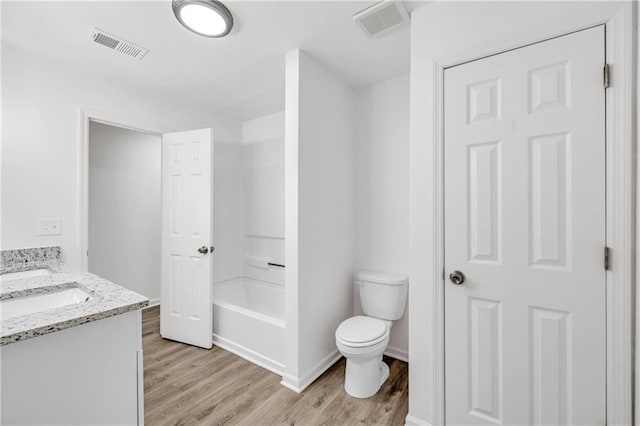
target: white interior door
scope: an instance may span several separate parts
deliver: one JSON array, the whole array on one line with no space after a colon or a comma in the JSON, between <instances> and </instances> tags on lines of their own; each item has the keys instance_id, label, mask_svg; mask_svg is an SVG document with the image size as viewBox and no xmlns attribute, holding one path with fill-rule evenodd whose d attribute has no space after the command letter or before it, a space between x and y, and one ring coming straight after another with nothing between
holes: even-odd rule
<instances>
[{"instance_id":1,"label":"white interior door","mask_svg":"<svg viewBox=\"0 0 640 426\"><path fill-rule=\"evenodd\" d=\"M445 346L446 424L565 425L602 425L606 423L605 272L603 258L605 239L605 92L603 80L605 28L600 26L444 70L445 233ZM464 283L455 285L454 270L465 275Z\"/></svg>"},{"instance_id":2,"label":"white interior door","mask_svg":"<svg viewBox=\"0 0 640 426\"><path fill-rule=\"evenodd\" d=\"M161 304L161 333L162 337L206 348L212 348L212 248L213 152L213 133L211 129L197 130L164 134L162 144L162 281Z\"/></svg>"}]
</instances>

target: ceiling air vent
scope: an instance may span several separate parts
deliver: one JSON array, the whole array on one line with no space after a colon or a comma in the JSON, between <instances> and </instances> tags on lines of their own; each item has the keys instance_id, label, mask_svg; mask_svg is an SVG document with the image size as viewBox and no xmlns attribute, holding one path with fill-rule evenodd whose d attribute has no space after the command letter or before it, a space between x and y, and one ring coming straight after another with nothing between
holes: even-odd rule
<instances>
[{"instance_id":1,"label":"ceiling air vent","mask_svg":"<svg viewBox=\"0 0 640 426\"><path fill-rule=\"evenodd\" d=\"M92 41L96 43L104 46L124 55L140 60L148 53L148 49L139 46L113 35L96 28L95 27L91 34Z\"/></svg>"},{"instance_id":2,"label":"ceiling air vent","mask_svg":"<svg viewBox=\"0 0 640 426\"><path fill-rule=\"evenodd\" d=\"M383 0L366 9L355 14L353 18L368 36L375 37L385 34L397 28L406 24L410 21L410 17L404 5L401 1L389 0Z\"/></svg>"}]
</instances>

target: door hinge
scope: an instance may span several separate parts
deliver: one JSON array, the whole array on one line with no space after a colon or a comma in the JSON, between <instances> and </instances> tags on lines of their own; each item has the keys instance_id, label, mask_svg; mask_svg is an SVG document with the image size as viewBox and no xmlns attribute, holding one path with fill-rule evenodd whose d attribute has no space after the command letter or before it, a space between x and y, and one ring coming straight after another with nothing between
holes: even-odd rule
<instances>
[{"instance_id":1,"label":"door hinge","mask_svg":"<svg viewBox=\"0 0 640 426\"><path fill-rule=\"evenodd\" d=\"M609 270L610 264L610 248L606 246L604 248L604 268L605 270Z\"/></svg>"},{"instance_id":2,"label":"door hinge","mask_svg":"<svg viewBox=\"0 0 640 426\"><path fill-rule=\"evenodd\" d=\"M605 89L610 87L610 66L609 64L605 64L604 66L603 73L603 84Z\"/></svg>"}]
</instances>

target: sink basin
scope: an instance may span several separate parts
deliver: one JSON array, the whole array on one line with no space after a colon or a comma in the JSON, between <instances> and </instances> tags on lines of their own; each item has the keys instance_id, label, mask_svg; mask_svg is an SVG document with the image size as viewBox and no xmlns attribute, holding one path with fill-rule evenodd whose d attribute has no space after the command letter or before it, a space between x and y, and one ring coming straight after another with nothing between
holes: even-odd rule
<instances>
[{"instance_id":1,"label":"sink basin","mask_svg":"<svg viewBox=\"0 0 640 426\"><path fill-rule=\"evenodd\" d=\"M35 270L30 270L14 272L7 273L0 275L0 280L10 280L26 278L30 278L44 276L52 275L51 271L47 269L33 269Z\"/></svg>"},{"instance_id":2,"label":"sink basin","mask_svg":"<svg viewBox=\"0 0 640 426\"><path fill-rule=\"evenodd\" d=\"M2 321L15 317L75 304L87 302L95 298L92 294L77 287L70 287L57 290L19 297L0 300L0 317Z\"/></svg>"}]
</instances>

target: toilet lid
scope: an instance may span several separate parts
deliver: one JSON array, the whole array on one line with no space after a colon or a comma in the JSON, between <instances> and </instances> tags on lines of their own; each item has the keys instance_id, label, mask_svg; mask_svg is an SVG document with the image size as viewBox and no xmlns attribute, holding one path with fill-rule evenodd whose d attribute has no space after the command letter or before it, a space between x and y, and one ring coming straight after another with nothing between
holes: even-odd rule
<instances>
[{"instance_id":1,"label":"toilet lid","mask_svg":"<svg viewBox=\"0 0 640 426\"><path fill-rule=\"evenodd\" d=\"M354 343L363 343L372 341L378 339L384 335L387 330L386 324L382 320L364 316L356 316L342 322L336 331L336 336L342 341Z\"/></svg>"}]
</instances>

